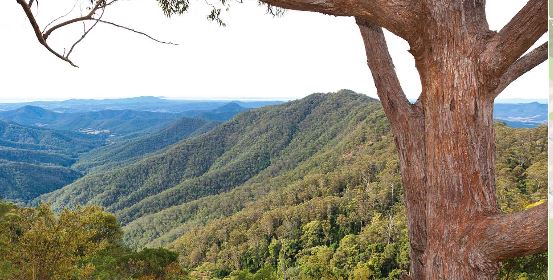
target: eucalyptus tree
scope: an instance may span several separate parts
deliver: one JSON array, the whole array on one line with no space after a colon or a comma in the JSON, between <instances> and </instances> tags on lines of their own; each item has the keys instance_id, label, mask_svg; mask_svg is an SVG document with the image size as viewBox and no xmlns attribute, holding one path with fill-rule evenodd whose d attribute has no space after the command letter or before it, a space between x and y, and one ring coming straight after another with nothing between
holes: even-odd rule
<instances>
[{"instance_id":1,"label":"eucalyptus tree","mask_svg":"<svg viewBox=\"0 0 553 280\"><path fill-rule=\"evenodd\" d=\"M284 9L316 12L335 16L354 17L366 50L367 60L382 105L391 124L399 154L409 229L411 267L406 279L497 279L500 261L515 257L546 251L547 210L545 203L521 213L504 214L500 211L496 197L495 172L495 148L493 118L493 105L495 97L513 81L547 59L547 43L529 51L534 44L547 30L547 0L531 0L498 32L490 30L486 17L485 0L262 0L272 12ZM413 104L407 100L394 69L384 36L383 28L408 41L423 86L420 98ZM31 10L33 0L17 0L27 15L40 43L62 59L72 63L65 54L61 55L50 48L46 42L49 35L58 28L80 21L103 22L100 12L113 3L105 0L94 0L89 14L57 24L43 32L38 27ZM167 16L186 12L190 4L188 0L157 0ZM222 0L212 10L208 17L221 23L219 16L229 2Z\"/></svg>"}]
</instances>

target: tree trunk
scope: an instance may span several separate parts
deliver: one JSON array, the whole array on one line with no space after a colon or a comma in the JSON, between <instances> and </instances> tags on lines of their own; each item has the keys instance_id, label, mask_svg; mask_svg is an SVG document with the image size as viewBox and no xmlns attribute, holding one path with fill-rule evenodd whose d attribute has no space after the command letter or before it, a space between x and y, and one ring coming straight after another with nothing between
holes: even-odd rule
<instances>
[{"instance_id":1,"label":"tree trunk","mask_svg":"<svg viewBox=\"0 0 553 280\"><path fill-rule=\"evenodd\" d=\"M369 66L385 111L391 123L399 154L402 179L404 185L411 250L411 272L407 279L497 279L500 261L509 257L544 251L546 244L546 207L542 206L520 215L501 215L496 197L495 174L495 139L493 123L493 103L499 80L488 75L482 61L487 41L493 34L481 30L488 30L484 17L478 16L484 13L484 5L479 1L468 1L464 3L445 1L435 1L434 6L426 7L425 28L420 30L417 42L410 45L422 83L422 94L416 104L410 105L405 99L388 53L382 29L358 16L357 20L365 44ZM532 220L522 226L523 218ZM509 247L518 248L502 250Z\"/></svg>"}]
</instances>

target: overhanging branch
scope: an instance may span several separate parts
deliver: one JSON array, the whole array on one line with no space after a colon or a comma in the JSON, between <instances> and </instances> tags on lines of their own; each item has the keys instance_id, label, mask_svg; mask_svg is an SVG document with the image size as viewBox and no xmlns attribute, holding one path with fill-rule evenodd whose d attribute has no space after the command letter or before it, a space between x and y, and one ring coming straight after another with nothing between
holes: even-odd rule
<instances>
[{"instance_id":1,"label":"overhanging branch","mask_svg":"<svg viewBox=\"0 0 553 280\"><path fill-rule=\"evenodd\" d=\"M403 38L410 42L413 38L415 26L421 13L420 8L416 1L408 0L381 0L361 1L339 0L260 0L269 5L281 8L295 10L317 12L337 16L351 16L365 20L382 27Z\"/></svg>"},{"instance_id":2,"label":"overhanging branch","mask_svg":"<svg viewBox=\"0 0 553 280\"><path fill-rule=\"evenodd\" d=\"M520 58L508 68L506 72L502 76L499 82L498 86L493 93L495 98L511 83L527 72L534 68L540 64L547 60L548 54L548 43L546 42L527 54Z\"/></svg>"},{"instance_id":3,"label":"overhanging branch","mask_svg":"<svg viewBox=\"0 0 553 280\"><path fill-rule=\"evenodd\" d=\"M40 44L42 45L50 52L60 59L70 64L71 66L78 67L77 65L73 63L69 57L77 45L82 42L92 29L99 23L107 24L116 27L142 35L158 43L178 45L174 43L159 40L143 32L118 24L108 21L102 19L105 9L109 6L118 1L119 0L113 0L109 1L103 0L96 0L90 11L86 15L82 15L59 23L49 28L48 27L55 22L67 16L73 9L67 14L61 16L52 21L41 31L40 27L31 9L32 1L28 3L24 0L17 0L17 2L22 8L32 27L36 37ZM82 36L72 44L68 52L61 53L55 50L48 44L47 40L54 31L61 29L66 26L79 22L83 23L84 28ZM85 22L89 22L89 21L93 21L91 28L86 28ZM96 15L99 11L100 15Z\"/></svg>"}]
</instances>

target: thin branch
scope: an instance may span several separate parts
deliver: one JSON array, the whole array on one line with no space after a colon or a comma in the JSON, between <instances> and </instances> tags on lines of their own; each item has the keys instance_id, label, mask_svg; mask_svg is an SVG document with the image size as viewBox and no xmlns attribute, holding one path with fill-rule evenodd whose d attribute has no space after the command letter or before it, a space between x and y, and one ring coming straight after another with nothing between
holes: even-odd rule
<instances>
[{"instance_id":1,"label":"thin branch","mask_svg":"<svg viewBox=\"0 0 553 280\"><path fill-rule=\"evenodd\" d=\"M142 35L158 43L165 44L173 45L177 45L179 44L168 41L162 41L153 37L152 36L148 34L131 28L121 25L108 21L98 19L97 18L98 22L105 24L112 25L112 26L124 29L128 31ZM92 20L96 20L97 19L92 19Z\"/></svg>"},{"instance_id":2,"label":"thin branch","mask_svg":"<svg viewBox=\"0 0 553 280\"><path fill-rule=\"evenodd\" d=\"M93 18L94 14L99 10L97 9L103 8L103 4L106 4L105 0L98 0L94 6L87 15L71 19L64 22L58 24L45 31L43 34L44 39L47 39L51 34L53 32L62 27L78 22L89 20L93 20Z\"/></svg>"},{"instance_id":3,"label":"thin branch","mask_svg":"<svg viewBox=\"0 0 553 280\"><path fill-rule=\"evenodd\" d=\"M54 20L44 28L45 32L41 30L34 15L31 10L31 6L24 0L17 0L17 2L23 9L32 27L36 37L40 44L42 45L50 52L60 59L67 62L74 67L79 67L68 58L73 52L76 46L81 43L94 27L99 23L103 23L127 30L144 36L156 42L164 44L178 45L174 43L159 40L143 32L118 24L108 21L102 20L106 7L118 1L119 0L112 0L108 2L105 0L97 0L94 6L88 14L62 22L48 29L48 26L72 12L76 4L73 7L69 13ZM72 44L68 52L61 54L53 49L47 42L47 38L55 31L63 27L78 22L83 22L83 33L79 39ZM93 25L90 28L86 29L86 21L94 21ZM98 11L99 9L101 12L100 16L96 18L95 15Z\"/></svg>"},{"instance_id":4,"label":"thin branch","mask_svg":"<svg viewBox=\"0 0 553 280\"><path fill-rule=\"evenodd\" d=\"M42 44L46 49L57 57L67 62L71 65L75 67L77 67L72 61L57 52L50 47L47 43L45 38L44 38L39 26L31 10L29 5L23 0L17 0L17 3L21 5L31 25L40 44Z\"/></svg>"},{"instance_id":5,"label":"thin branch","mask_svg":"<svg viewBox=\"0 0 553 280\"><path fill-rule=\"evenodd\" d=\"M505 26L495 35L490 40L487 44L486 48L482 55L483 60L486 65L488 74L493 78L498 78L538 40L547 30L547 10L548 12L547 0L529 0L525 6L513 17L509 23Z\"/></svg>"},{"instance_id":6,"label":"thin branch","mask_svg":"<svg viewBox=\"0 0 553 280\"><path fill-rule=\"evenodd\" d=\"M547 60L548 56L548 43L546 42L541 45L532 51L520 58L508 68L506 72L502 76L498 86L493 93L495 98L511 83L517 79L521 76L537 66Z\"/></svg>"},{"instance_id":7,"label":"thin branch","mask_svg":"<svg viewBox=\"0 0 553 280\"><path fill-rule=\"evenodd\" d=\"M65 56L68 58L71 54L76 46L77 45L84 40L84 39L88 34L100 21L104 14L104 10L102 10L102 14L100 16L93 24L90 28L86 30L80 38L76 41L74 43L71 47L69 51Z\"/></svg>"},{"instance_id":8,"label":"thin branch","mask_svg":"<svg viewBox=\"0 0 553 280\"><path fill-rule=\"evenodd\" d=\"M53 20L44 27L42 33L45 33L43 32L54 23L59 20L65 17L66 17L73 12L78 2L78 0L76 0L72 8L65 14Z\"/></svg>"},{"instance_id":9,"label":"thin branch","mask_svg":"<svg viewBox=\"0 0 553 280\"><path fill-rule=\"evenodd\" d=\"M483 253L493 260L500 261L514 257L524 256L547 251L547 202L540 205L519 213L501 215L489 220L484 223L485 228L480 232L475 232L480 236L482 233L479 243L474 245L479 247Z\"/></svg>"}]
</instances>

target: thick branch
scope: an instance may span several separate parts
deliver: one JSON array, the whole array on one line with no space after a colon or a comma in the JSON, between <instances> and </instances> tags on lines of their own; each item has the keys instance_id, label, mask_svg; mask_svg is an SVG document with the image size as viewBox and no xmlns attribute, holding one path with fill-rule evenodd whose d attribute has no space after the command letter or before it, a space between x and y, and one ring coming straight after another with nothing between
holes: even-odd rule
<instances>
[{"instance_id":1,"label":"thick branch","mask_svg":"<svg viewBox=\"0 0 553 280\"><path fill-rule=\"evenodd\" d=\"M476 246L481 247L483 253L493 260L499 261L514 257L524 256L547 251L547 202L542 204L522 212L511 214L502 215L492 219L486 223L487 225L481 237L482 243Z\"/></svg>"},{"instance_id":2,"label":"thick branch","mask_svg":"<svg viewBox=\"0 0 553 280\"><path fill-rule=\"evenodd\" d=\"M488 69L490 75L497 78L501 76L507 68L525 53L547 30L547 0L529 0L527 4L513 17L511 21L496 34L489 41L483 54L483 58Z\"/></svg>"},{"instance_id":3,"label":"thick branch","mask_svg":"<svg viewBox=\"0 0 553 280\"><path fill-rule=\"evenodd\" d=\"M388 51L387 45L382 28L360 19L357 19L357 23L360 29L365 46L368 65L371 71L375 85L377 89L377 93L386 113L392 124L399 122L408 120L411 109L411 107L402 89L394 67L392 59Z\"/></svg>"},{"instance_id":4,"label":"thick branch","mask_svg":"<svg viewBox=\"0 0 553 280\"><path fill-rule=\"evenodd\" d=\"M44 38L39 26L31 10L29 5L23 0L17 0L17 3L21 5L33 29L38 40L46 49L57 57L64 61L68 62L71 66L77 67L70 59L60 54L51 48L47 43L45 38Z\"/></svg>"},{"instance_id":5,"label":"thick branch","mask_svg":"<svg viewBox=\"0 0 553 280\"><path fill-rule=\"evenodd\" d=\"M382 27L407 40L410 41L416 33L414 30L420 14L420 8L416 1L408 0L381 0L361 1L339 0L260 0L264 3L281 8L295 10L316 12L338 16L353 16L370 22Z\"/></svg>"},{"instance_id":6,"label":"thick branch","mask_svg":"<svg viewBox=\"0 0 553 280\"><path fill-rule=\"evenodd\" d=\"M494 98L498 95L511 83L527 72L534 68L540 64L547 60L548 54L548 43L546 42L524 56L520 58L508 68L506 72L502 76L497 87L494 92Z\"/></svg>"}]
</instances>

